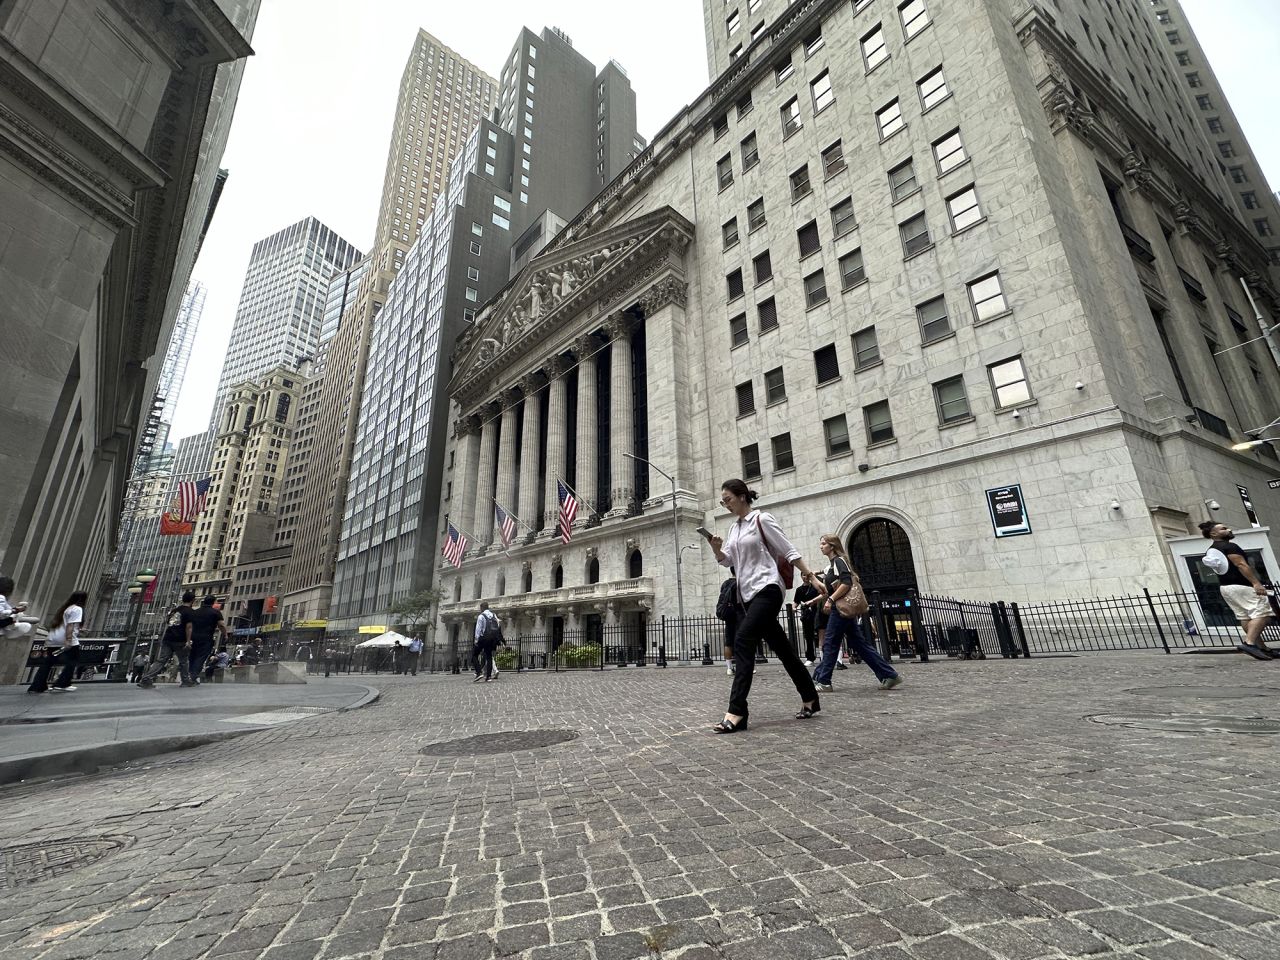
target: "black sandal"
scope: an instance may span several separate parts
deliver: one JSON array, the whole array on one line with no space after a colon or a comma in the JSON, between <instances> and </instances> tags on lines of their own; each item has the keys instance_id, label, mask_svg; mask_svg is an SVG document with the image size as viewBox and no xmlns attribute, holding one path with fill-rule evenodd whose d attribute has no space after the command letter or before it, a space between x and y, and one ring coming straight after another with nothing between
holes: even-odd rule
<instances>
[{"instance_id":1,"label":"black sandal","mask_svg":"<svg viewBox=\"0 0 1280 960\"><path fill-rule=\"evenodd\" d=\"M748 725L746 717L736 722L728 720L723 720L711 728L715 734L729 734L747 730Z\"/></svg>"},{"instance_id":2,"label":"black sandal","mask_svg":"<svg viewBox=\"0 0 1280 960\"><path fill-rule=\"evenodd\" d=\"M795 715L797 720L805 720L810 719L821 711L820 699L815 696L812 707L807 704L804 704L801 711Z\"/></svg>"}]
</instances>

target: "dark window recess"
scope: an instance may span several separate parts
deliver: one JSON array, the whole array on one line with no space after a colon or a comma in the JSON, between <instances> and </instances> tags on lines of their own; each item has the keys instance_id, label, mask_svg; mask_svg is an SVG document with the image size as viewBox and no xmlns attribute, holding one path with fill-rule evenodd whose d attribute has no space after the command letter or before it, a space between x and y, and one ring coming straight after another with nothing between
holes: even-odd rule
<instances>
[{"instance_id":1,"label":"dark window recess","mask_svg":"<svg viewBox=\"0 0 1280 960\"><path fill-rule=\"evenodd\" d=\"M732 346L736 347L747 343L749 339L746 314L744 313L734 317L730 321Z\"/></svg>"},{"instance_id":2,"label":"dark window recess","mask_svg":"<svg viewBox=\"0 0 1280 960\"><path fill-rule=\"evenodd\" d=\"M939 297L919 305L916 309L923 343L929 343L949 335L951 331L945 298Z\"/></svg>"},{"instance_id":3,"label":"dark window recess","mask_svg":"<svg viewBox=\"0 0 1280 960\"><path fill-rule=\"evenodd\" d=\"M736 390L738 413L739 416L745 416L755 412L753 386L751 380L737 385Z\"/></svg>"},{"instance_id":4,"label":"dark window recess","mask_svg":"<svg viewBox=\"0 0 1280 960\"><path fill-rule=\"evenodd\" d=\"M1152 307L1152 318L1168 362L1170 366L1179 390L1180 397L1186 405L1192 406L1192 400L1165 325L1163 313Z\"/></svg>"},{"instance_id":5,"label":"dark window recess","mask_svg":"<svg viewBox=\"0 0 1280 960\"><path fill-rule=\"evenodd\" d=\"M1133 256L1149 264L1153 264L1156 258L1153 246L1147 239L1128 224L1123 221L1118 222L1127 247Z\"/></svg>"},{"instance_id":6,"label":"dark window recess","mask_svg":"<svg viewBox=\"0 0 1280 960\"><path fill-rule=\"evenodd\" d=\"M759 449L758 444L751 444L741 449L743 479L759 479L761 475Z\"/></svg>"},{"instance_id":7,"label":"dark window recess","mask_svg":"<svg viewBox=\"0 0 1280 960\"><path fill-rule=\"evenodd\" d=\"M786 394L784 374L782 366L765 372L766 400L767 404L778 402L786 399Z\"/></svg>"},{"instance_id":8,"label":"dark window recess","mask_svg":"<svg viewBox=\"0 0 1280 960\"><path fill-rule=\"evenodd\" d=\"M739 237L736 217L725 223L722 227L723 248L728 249L735 245L739 242Z\"/></svg>"},{"instance_id":9,"label":"dark window recess","mask_svg":"<svg viewBox=\"0 0 1280 960\"><path fill-rule=\"evenodd\" d=\"M822 384L838 379L840 375L839 366L835 345L831 344L814 351L815 370L818 384Z\"/></svg>"},{"instance_id":10,"label":"dark window recess","mask_svg":"<svg viewBox=\"0 0 1280 960\"><path fill-rule=\"evenodd\" d=\"M807 308L811 308L827 301L828 297L826 288L824 271L820 269L804 278L804 287Z\"/></svg>"},{"instance_id":11,"label":"dark window recess","mask_svg":"<svg viewBox=\"0 0 1280 960\"><path fill-rule=\"evenodd\" d=\"M720 115L713 120L713 132L715 139L728 132L728 124L727 115Z\"/></svg>"},{"instance_id":12,"label":"dark window recess","mask_svg":"<svg viewBox=\"0 0 1280 960\"><path fill-rule=\"evenodd\" d=\"M1232 439L1231 431L1226 421L1214 414L1193 405L1193 410L1200 424L1209 431L1227 439Z\"/></svg>"},{"instance_id":13,"label":"dark window recess","mask_svg":"<svg viewBox=\"0 0 1280 960\"><path fill-rule=\"evenodd\" d=\"M884 400L864 407L864 416L868 444L874 444L888 441L894 439L894 433L888 401Z\"/></svg>"},{"instance_id":14,"label":"dark window recess","mask_svg":"<svg viewBox=\"0 0 1280 960\"><path fill-rule=\"evenodd\" d=\"M791 193L793 202L797 201L811 192L811 187L807 164L790 174Z\"/></svg>"},{"instance_id":15,"label":"dark window recess","mask_svg":"<svg viewBox=\"0 0 1280 960\"><path fill-rule=\"evenodd\" d=\"M759 198L750 204L747 210L749 231L753 231L763 226L766 222L766 215L765 206L763 198Z\"/></svg>"},{"instance_id":16,"label":"dark window recess","mask_svg":"<svg viewBox=\"0 0 1280 960\"><path fill-rule=\"evenodd\" d=\"M753 259L753 265L755 278L755 282L759 284L771 279L773 275L772 272L770 252L766 250L762 253Z\"/></svg>"},{"instance_id":17,"label":"dark window recess","mask_svg":"<svg viewBox=\"0 0 1280 960\"><path fill-rule=\"evenodd\" d=\"M726 276L727 289L727 293L729 300L733 300L744 295L744 284L742 270L738 269Z\"/></svg>"},{"instance_id":18,"label":"dark window recess","mask_svg":"<svg viewBox=\"0 0 1280 960\"><path fill-rule=\"evenodd\" d=\"M811 221L797 231L797 235L800 259L802 259L820 250L821 246L817 223L816 221Z\"/></svg>"},{"instance_id":19,"label":"dark window recess","mask_svg":"<svg viewBox=\"0 0 1280 960\"><path fill-rule=\"evenodd\" d=\"M872 366L880 361L877 336L874 326L859 331L852 335L852 341L855 358L855 370Z\"/></svg>"},{"instance_id":20,"label":"dark window recess","mask_svg":"<svg viewBox=\"0 0 1280 960\"><path fill-rule=\"evenodd\" d=\"M1202 284L1193 276L1179 266L1178 271L1183 284L1189 295L1202 304L1208 299Z\"/></svg>"},{"instance_id":21,"label":"dark window recess","mask_svg":"<svg viewBox=\"0 0 1280 960\"><path fill-rule=\"evenodd\" d=\"M856 228L855 214L851 197L847 197L835 205L830 211L834 238L838 239L846 235Z\"/></svg>"},{"instance_id":22,"label":"dark window recess","mask_svg":"<svg viewBox=\"0 0 1280 960\"><path fill-rule=\"evenodd\" d=\"M842 289L846 290L863 282L866 278L862 257L861 249L859 248L841 257L839 263Z\"/></svg>"},{"instance_id":23,"label":"dark window recess","mask_svg":"<svg viewBox=\"0 0 1280 960\"><path fill-rule=\"evenodd\" d=\"M901 239L905 256L909 257L928 248L931 244L925 216L922 212L899 225Z\"/></svg>"},{"instance_id":24,"label":"dark window recess","mask_svg":"<svg viewBox=\"0 0 1280 960\"><path fill-rule=\"evenodd\" d=\"M791 469L794 465L792 446L790 433L775 436L771 439L775 472Z\"/></svg>"},{"instance_id":25,"label":"dark window recess","mask_svg":"<svg viewBox=\"0 0 1280 960\"><path fill-rule=\"evenodd\" d=\"M776 305L775 299L771 297L760 303L757 308L758 312L759 329L761 333L778 328L778 323Z\"/></svg>"}]
</instances>

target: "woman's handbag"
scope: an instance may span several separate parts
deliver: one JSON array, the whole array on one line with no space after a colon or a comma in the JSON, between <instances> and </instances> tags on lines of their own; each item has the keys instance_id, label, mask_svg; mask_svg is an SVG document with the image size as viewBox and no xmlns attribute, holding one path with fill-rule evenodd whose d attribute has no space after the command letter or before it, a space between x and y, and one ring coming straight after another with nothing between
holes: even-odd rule
<instances>
[{"instance_id":1,"label":"woman's handbag","mask_svg":"<svg viewBox=\"0 0 1280 960\"><path fill-rule=\"evenodd\" d=\"M756 520L757 528L763 544L770 555L774 558L778 573L782 581L784 589L790 589L794 584L795 571L793 565L789 559L780 556L774 551L765 534L758 514Z\"/></svg>"},{"instance_id":2,"label":"woman's handbag","mask_svg":"<svg viewBox=\"0 0 1280 960\"><path fill-rule=\"evenodd\" d=\"M847 619L853 619L865 615L869 610L869 605L857 574L850 571L851 575L850 589L842 596L834 602L835 609L840 616Z\"/></svg>"}]
</instances>

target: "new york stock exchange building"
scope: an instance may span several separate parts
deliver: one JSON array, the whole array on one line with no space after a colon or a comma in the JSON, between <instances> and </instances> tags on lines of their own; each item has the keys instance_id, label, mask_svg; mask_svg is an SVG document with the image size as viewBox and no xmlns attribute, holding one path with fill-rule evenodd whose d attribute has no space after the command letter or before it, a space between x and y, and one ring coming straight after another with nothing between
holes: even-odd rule
<instances>
[{"instance_id":1,"label":"new york stock exchange building","mask_svg":"<svg viewBox=\"0 0 1280 960\"><path fill-rule=\"evenodd\" d=\"M1275 453L1267 444L1232 450L1280 412L1277 364L1260 332L1276 322L1266 251L1216 189L1216 170L1169 143L1104 82L1092 55L1035 7L955 44L945 8L906 45L895 32L884 66L864 71L860 40L879 5L801 3L735 58L726 53L715 84L661 130L647 150L488 303L458 344L449 388L454 422L440 509L470 540L459 568L440 560L442 637L467 637L482 598L501 615L508 636L550 635L677 616L710 614L722 576L694 527L728 530L718 486L742 476L814 566L819 534L839 535L870 593L1031 601L1205 589L1197 522L1212 516L1242 529L1241 543L1276 577L1266 522L1280 514ZM568 544L557 531L559 481L577 493L579 512ZM508 548L495 527L495 502L519 520Z\"/></svg>"}]
</instances>

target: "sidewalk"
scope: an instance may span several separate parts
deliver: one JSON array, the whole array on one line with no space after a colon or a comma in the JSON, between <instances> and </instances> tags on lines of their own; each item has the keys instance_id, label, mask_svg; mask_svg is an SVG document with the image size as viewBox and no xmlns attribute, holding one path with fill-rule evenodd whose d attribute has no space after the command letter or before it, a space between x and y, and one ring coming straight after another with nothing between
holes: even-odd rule
<instances>
[{"instance_id":1,"label":"sidewalk","mask_svg":"<svg viewBox=\"0 0 1280 960\"><path fill-rule=\"evenodd\" d=\"M193 747L273 726L362 706L379 696L377 689L353 680L314 678L304 685L203 684L195 689L162 683L147 691L130 684L97 682L79 684L74 692L31 695L24 686L0 687L0 785L36 778L87 772L133 759Z\"/></svg>"}]
</instances>

